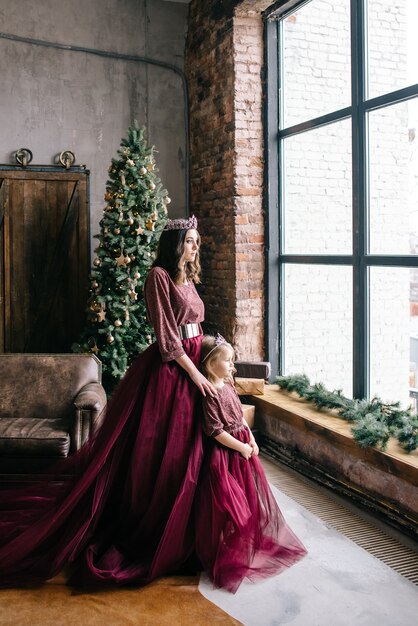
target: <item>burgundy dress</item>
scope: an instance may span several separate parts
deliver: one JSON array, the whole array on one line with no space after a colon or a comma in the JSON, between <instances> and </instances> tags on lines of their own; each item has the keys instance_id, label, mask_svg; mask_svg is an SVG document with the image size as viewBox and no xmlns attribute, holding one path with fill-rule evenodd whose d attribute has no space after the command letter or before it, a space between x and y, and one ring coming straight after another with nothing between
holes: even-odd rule
<instances>
[{"instance_id":1,"label":"burgundy dress","mask_svg":"<svg viewBox=\"0 0 418 626\"><path fill-rule=\"evenodd\" d=\"M193 284L175 285L165 270L155 267L149 274L144 288L148 313L158 340L139 356L116 389L109 405L104 423L94 438L75 455L67 460L57 469L70 473L77 468L84 468L71 483L50 483L17 489L0 488L0 586L25 585L43 581L58 573L65 565L72 564L71 583L78 586L113 584L145 584L156 577L180 568L194 552L194 532L191 511L203 454L201 427L195 410L198 390L187 374L173 359L186 353L195 364L199 364L202 336L180 341L177 326L203 320L204 308Z\"/></svg>"},{"instance_id":2,"label":"burgundy dress","mask_svg":"<svg viewBox=\"0 0 418 626\"><path fill-rule=\"evenodd\" d=\"M211 445L203 465L195 501L196 553L216 586L235 592L245 578L253 581L273 575L292 565L306 554L306 549L287 525L270 489L259 458L253 455L248 461L238 452L219 443L213 438L224 431L229 433L241 442L249 443L249 429L244 425L242 407L233 385L225 384L218 392L218 397L203 397L203 428L206 434L212 437Z\"/></svg>"}]
</instances>

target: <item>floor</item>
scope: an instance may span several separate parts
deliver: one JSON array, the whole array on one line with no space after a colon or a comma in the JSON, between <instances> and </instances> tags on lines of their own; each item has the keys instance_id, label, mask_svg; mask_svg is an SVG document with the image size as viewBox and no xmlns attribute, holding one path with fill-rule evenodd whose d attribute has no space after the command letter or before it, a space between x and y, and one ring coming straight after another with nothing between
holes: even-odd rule
<instances>
[{"instance_id":1,"label":"floor","mask_svg":"<svg viewBox=\"0 0 418 626\"><path fill-rule=\"evenodd\" d=\"M175 623L184 626L240 625L249 626L416 626L418 622L418 586L364 549L364 544L390 562L397 560L410 571L418 570L418 545L400 536L347 503L288 469L263 458L263 464L276 498L290 526L302 540L309 551L308 555L293 567L276 577L255 585L243 583L235 595L213 589L208 577L173 577L159 580L141 589L119 589L88 594L72 594L63 575L38 588L27 590L0 590L0 626L170 626ZM346 537L347 531L355 540Z\"/></svg>"},{"instance_id":2,"label":"floor","mask_svg":"<svg viewBox=\"0 0 418 626\"><path fill-rule=\"evenodd\" d=\"M307 626L414 626L418 623L418 587L324 521L290 498L275 486L275 466L265 458L264 465L278 503L290 526L303 541L308 549L308 556L294 566L277 577L256 585L243 584L234 596L213 588L205 576L200 579L199 589L205 597L246 626L274 626L278 625ZM406 541L410 557L418 562L418 547L410 541ZM353 515L353 507L348 505L347 514ZM313 493L321 494L317 487L313 486Z\"/></svg>"}]
</instances>

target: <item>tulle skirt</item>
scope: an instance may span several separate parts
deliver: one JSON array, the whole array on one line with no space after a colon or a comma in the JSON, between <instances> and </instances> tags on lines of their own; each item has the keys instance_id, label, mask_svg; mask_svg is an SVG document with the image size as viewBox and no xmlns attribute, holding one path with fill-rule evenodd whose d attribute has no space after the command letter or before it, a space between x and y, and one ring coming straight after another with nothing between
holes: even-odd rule
<instances>
[{"instance_id":1,"label":"tulle skirt","mask_svg":"<svg viewBox=\"0 0 418 626\"><path fill-rule=\"evenodd\" d=\"M163 363L155 343L137 358L115 391L108 408L105 420L95 437L74 456L65 460L55 471L75 476L69 481L49 481L19 488L0 485L0 586L35 584L44 581L71 564L71 584L83 587L111 584L144 584L159 576L179 569L194 554L194 530L191 512L203 454L200 422L196 410L198 390L184 370L175 361ZM199 363L202 336L182 341L185 351L195 364Z\"/></svg>"},{"instance_id":2,"label":"tulle skirt","mask_svg":"<svg viewBox=\"0 0 418 626\"><path fill-rule=\"evenodd\" d=\"M237 452L212 440L203 465L195 502L196 552L204 568L209 574L215 586L235 592L244 579L254 581L274 575L291 566L306 554L306 549L287 525L271 491L258 457L254 456L247 461ZM249 443L249 432L246 427L233 434L236 439Z\"/></svg>"}]
</instances>

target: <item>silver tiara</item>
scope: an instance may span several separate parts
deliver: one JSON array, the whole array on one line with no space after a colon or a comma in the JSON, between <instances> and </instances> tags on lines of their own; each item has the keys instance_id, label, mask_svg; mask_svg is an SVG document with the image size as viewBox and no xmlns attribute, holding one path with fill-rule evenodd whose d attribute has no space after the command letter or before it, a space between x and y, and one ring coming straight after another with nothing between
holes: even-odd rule
<instances>
[{"instance_id":1,"label":"silver tiara","mask_svg":"<svg viewBox=\"0 0 418 626\"><path fill-rule=\"evenodd\" d=\"M208 353L202 361L202 363L207 360L211 353L217 349L220 345L230 345L223 336L218 333L217 333L214 339L215 339L215 345Z\"/></svg>"},{"instance_id":2,"label":"silver tiara","mask_svg":"<svg viewBox=\"0 0 418 626\"><path fill-rule=\"evenodd\" d=\"M224 337L218 333L217 333L215 337L215 342L216 346L223 345L221 344L226 344L228 343Z\"/></svg>"},{"instance_id":3,"label":"silver tiara","mask_svg":"<svg viewBox=\"0 0 418 626\"><path fill-rule=\"evenodd\" d=\"M182 218L173 220L169 219L168 220L164 228L164 231L175 230L193 229L197 229L198 223L197 224L197 218L193 215L188 218Z\"/></svg>"}]
</instances>

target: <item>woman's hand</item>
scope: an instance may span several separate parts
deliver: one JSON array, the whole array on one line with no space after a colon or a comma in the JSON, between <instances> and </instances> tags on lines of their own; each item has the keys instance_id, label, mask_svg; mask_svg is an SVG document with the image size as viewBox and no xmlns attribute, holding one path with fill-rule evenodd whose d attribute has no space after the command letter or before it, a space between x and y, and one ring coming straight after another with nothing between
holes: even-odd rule
<instances>
[{"instance_id":1,"label":"woman's hand","mask_svg":"<svg viewBox=\"0 0 418 626\"><path fill-rule=\"evenodd\" d=\"M187 372L191 379L198 388L201 393L205 396L208 395L213 397L217 395L216 389L202 373L198 369L191 360L188 355L184 354L174 360Z\"/></svg>"},{"instance_id":2,"label":"woman's hand","mask_svg":"<svg viewBox=\"0 0 418 626\"><path fill-rule=\"evenodd\" d=\"M194 370L190 372L190 376L192 380L198 388L201 393L204 396L208 395L212 397L216 396L217 392L215 388L205 376L195 367Z\"/></svg>"},{"instance_id":3,"label":"woman's hand","mask_svg":"<svg viewBox=\"0 0 418 626\"><path fill-rule=\"evenodd\" d=\"M253 448L249 445L251 444L243 443L242 446L239 451L242 456L243 456L245 460L248 460L253 454Z\"/></svg>"}]
</instances>

